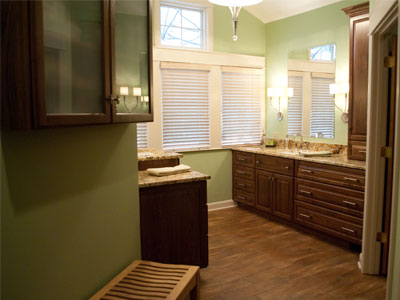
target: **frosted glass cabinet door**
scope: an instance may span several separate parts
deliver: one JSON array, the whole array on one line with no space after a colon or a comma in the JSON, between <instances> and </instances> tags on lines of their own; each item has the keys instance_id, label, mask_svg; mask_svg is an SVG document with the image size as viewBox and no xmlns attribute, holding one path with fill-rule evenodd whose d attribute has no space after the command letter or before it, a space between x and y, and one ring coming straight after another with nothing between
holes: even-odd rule
<instances>
[{"instance_id":1,"label":"frosted glass cabinet door","mask_svg":"<svg viewBox=\"0 0 400 300\"><path fill-rule=\"evenodd\" d=\"M44 0L42 1L32 1L33 20L34 50L37 58L35 67L38 83L35 87L37 88L36 99L37 112L40 126L52 126L75 125L111 122L110 105L105 100L111 96L109 53L109 23L110 2L99 0L72 1L68 0Z\"/></svg>"},{"instance_id":2,"label":"frosted glass cabinet door","mask_svg":"<svg viewBox=\"0 0 400 300\"><path fill-rule=\"evenodd\" d=\"M119 0L113 1L111 10L114 11L114 30L112 32L114 43L114 54L113 83L112 88L113 92L118 98L113 107L113 122L119 122L146 121L152 121L152 109L151 105L152 101L151 84L152 57L151 36L151 1L147 0L137 0L133 1Z\"/></svg>"}]
</instances>

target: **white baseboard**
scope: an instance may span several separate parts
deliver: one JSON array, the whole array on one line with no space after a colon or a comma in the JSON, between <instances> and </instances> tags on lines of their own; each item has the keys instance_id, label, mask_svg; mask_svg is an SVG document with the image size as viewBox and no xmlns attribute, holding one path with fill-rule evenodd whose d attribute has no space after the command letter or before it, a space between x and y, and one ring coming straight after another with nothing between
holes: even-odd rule
<instances>
[{"instance_id":1,"label":"white baseboard","mask_svg":"<svg viewBox=\"0 0 400 300\"><path fill-rule=\"evenodd\" d=\"M231 200L223 200L225 201L221 201L210 203L207 204L208 208L208 211L212 211L229 208L237 206L237 204L235 201Z\"/></svg>"}]
</instances>

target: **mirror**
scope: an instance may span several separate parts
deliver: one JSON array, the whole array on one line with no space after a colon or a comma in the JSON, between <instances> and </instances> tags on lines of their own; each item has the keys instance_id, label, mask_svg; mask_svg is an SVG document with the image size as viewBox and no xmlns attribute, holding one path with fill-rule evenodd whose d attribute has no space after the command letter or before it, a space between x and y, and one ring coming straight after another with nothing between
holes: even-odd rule
<instances>
[{"instance_id":1,"label":"mirror","mask_svg":"<svg viewBox=\"0 0 400 300\"><path fill-rule=\"evenodd\" d=\"M333 88L335 83L336 55L336 44L328 44L310 48L303 51L302 55L298 52L294 53L289 52L288 65L288 88L293 89L293 96L288 98L287 117L287 135L301 134L302 136L309 137L331 139L335 139L335 105L335 98L337 93Z\"/></svg>"}]
</instances>

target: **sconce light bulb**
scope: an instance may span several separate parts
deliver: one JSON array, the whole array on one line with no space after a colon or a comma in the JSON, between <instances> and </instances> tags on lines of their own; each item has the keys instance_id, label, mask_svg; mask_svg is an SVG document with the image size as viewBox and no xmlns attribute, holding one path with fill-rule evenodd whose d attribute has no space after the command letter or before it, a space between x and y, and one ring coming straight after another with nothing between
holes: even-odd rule
<instances>
[{"instance_id":1,"label":"sconce light bulb","mask_svg":"<svg viewBox=\"0 0 400 300\"><path fill-rule=\"evenodd\" d=\"M133 90L133 95L136 96L141 96L141 88L139 87L134 87Z\"/></svg>"},{"instance_id":2,"label":"sconce light bulb","mask_svg":"<svg viewBox=\"0 0 400 300\"><path fill-rule=\"evenodd\" d=\"M127 87L120 87L120 95L125 96L129 95L129 88Z\"/></svg>"}]
</instances>

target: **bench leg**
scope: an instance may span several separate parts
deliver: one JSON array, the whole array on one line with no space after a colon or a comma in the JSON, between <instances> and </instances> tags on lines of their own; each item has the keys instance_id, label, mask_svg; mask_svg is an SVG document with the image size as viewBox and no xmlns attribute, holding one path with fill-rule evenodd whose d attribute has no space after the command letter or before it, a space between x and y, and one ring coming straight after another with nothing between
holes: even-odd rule
<instances>
[{"instance_id":1,"label":"bench leg","mask_svg":"<svg viewBox=\"0 0 400 300\"><path fill-rule=\"evenodd\" d=\"M200 292L199 288L200 278L200 272L197 272L196 277L196 284L192 290L190 292L190 300L200 300Z\"/></svg>"}]
</instances>

